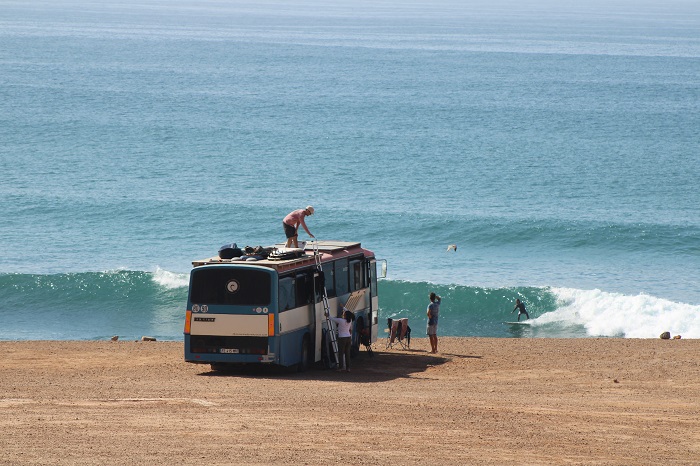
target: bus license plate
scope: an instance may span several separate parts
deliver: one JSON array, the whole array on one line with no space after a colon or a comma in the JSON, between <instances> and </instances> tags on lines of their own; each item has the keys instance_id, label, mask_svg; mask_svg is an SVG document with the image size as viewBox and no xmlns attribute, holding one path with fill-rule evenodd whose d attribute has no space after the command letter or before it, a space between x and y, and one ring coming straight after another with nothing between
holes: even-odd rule
<instances>
[{"instance_id":1,"label":"bus license plate","mask_svg":"<svg viewBox=\"0 0 700 466\"><path fill-rule=\"evenodd\" d=\"M235 354L239 353L239 349L224 348L220 348L220 353L231 353Z\"/></svg>"}]
</instances>

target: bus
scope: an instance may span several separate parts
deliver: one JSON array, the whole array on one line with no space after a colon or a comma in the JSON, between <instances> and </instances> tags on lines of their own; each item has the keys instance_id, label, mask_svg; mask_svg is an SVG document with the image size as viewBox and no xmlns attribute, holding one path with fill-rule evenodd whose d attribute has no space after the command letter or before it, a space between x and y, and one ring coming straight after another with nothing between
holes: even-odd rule
<instances>
[{"instance_id":1,"label":"bus","mask_svg":"<svg viewBox=\"0 0 700 466\"><path fill-rule=\"evenodd\" d=\"M360 344L369 345L377 341L378 327L377 260L373 252L363 248L359 242L331 241L315 241L298 249L286 249L279 245L268 248L255 248L263 254L228 258L214 257L193 262L190 276L184 333L184 357L186 362L211 365L212 370L224 370L233 366L252 364L266 364L297 368L301 372L319 361L332 368L337 360L333 344L336 340L328 331L335 331L326 318L326 305L331 316L340 316L344 308L355 313L352 342L353 354L359 352ZM386 262L380 260L384 276Z\"/></svg>"}]
</instances>

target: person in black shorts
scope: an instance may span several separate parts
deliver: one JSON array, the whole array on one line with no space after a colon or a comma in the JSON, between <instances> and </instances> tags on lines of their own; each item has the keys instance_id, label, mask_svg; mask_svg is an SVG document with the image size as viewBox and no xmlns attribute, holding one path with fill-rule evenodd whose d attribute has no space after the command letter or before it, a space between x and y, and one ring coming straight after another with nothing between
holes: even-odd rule
<instances>
[{"instance_id":1,"label":"person in black shorts","mask_svg":"<svg viewBox=\"0 0 700 466\"><path fill-rule=\"evenodd\" d=\"M529 319L529 315L526 310L525 307L524 303L523 303L518 299L516 299L516 304L514 308L511 312L512 313L516 310L518 310L518 322L520 319L520 315L524 313L528 320Z\"/></svg>"},{"instance_id":2,"label":"person in black shorts","mask_svg":"<svg viewBox=\"0 0 700 466\"><path fill-rule=\"evenodd\" d=\"M437 334L439 313L440 311L441 297L432 292L429 294L430 303L427 308L427 312L426 312L428 319L426 332L429 338L431 346L431 353L438 353L438 338Z\"/></svg>"},{"instance_id":3,"label":"person in black shorts","mask_svg":"<svg viewBox=\"0 0 700 466\"><path fill-rule=\"evenodd\" d=\"M289 248L290 247L298 248L298 227L301 225L311 238L315 238L314 236L309 230L304 220L305 217L314 214L314 207L309 205L304 209L298 209L291 212L283 219L283 226L286 238L286 242L285 247Z\"/></svg>"}]
</instances>

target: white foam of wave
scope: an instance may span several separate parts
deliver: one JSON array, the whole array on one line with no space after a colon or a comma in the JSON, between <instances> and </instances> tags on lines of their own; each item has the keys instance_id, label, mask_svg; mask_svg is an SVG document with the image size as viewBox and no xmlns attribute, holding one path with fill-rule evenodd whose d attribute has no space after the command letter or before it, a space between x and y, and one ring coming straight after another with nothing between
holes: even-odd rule
<instances>
[{"instance_id":1,"label":"white foam of wave","mask_svg":"<svg viewBox=\"0 0 700 466\"><path fill-rule=\"evenodd\" d=\"M152 280L159 285L169 289L175 289L189 286L189 274L185 273L176 273L167 271L157 267L152 276Z\"/></svg>"},{"instance_id":2,"label":"white foam of wave","mask_svg":"<svg viewBox=\"0 0 700 466\"><path fill-rule=\"evenodd\" d=\"M590 336L623 336L629 338L658 338L662 332L668 331L673 335L680 335L684 338L700 338L700 306L674 302L643 294L634 296L605 292L598 290L583 290L563 288L552 288L551 291L559 298L559 305L556 311L544 314L535 320L535 324L559 323L567 325L582 325Z\"/></svg>"}]
</instances>

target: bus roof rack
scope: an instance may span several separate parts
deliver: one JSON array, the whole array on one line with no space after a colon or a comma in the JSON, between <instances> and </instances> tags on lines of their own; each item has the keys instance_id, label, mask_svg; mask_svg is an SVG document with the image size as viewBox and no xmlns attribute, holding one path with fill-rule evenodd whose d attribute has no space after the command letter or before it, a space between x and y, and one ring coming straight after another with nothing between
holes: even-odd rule
<instances>
[{"instance_id":1,"label":"bus roof rack","mask_svg":"<svg viewBox=\"0 0 700 466\"><path fill-rule=\"evenodd\" d=\"M307 242L304 249L304 254L297 258L281 260L270 260L266 259L252 260L241 260L240 258L226 259L222 259L217 256L205 259L193 261L192 264L195 267L206 265L227 264L246 264L270 267L279 271L303 264L308 261L314 261L313 250L314 246L314 242ZM329 240L315 242L320 253L338 257L355 254L359 252L364 252L360 242L353 242ZM285 247L284 243L278 243L271 247L276 249Z\"/></svg>"}]
</instances>

